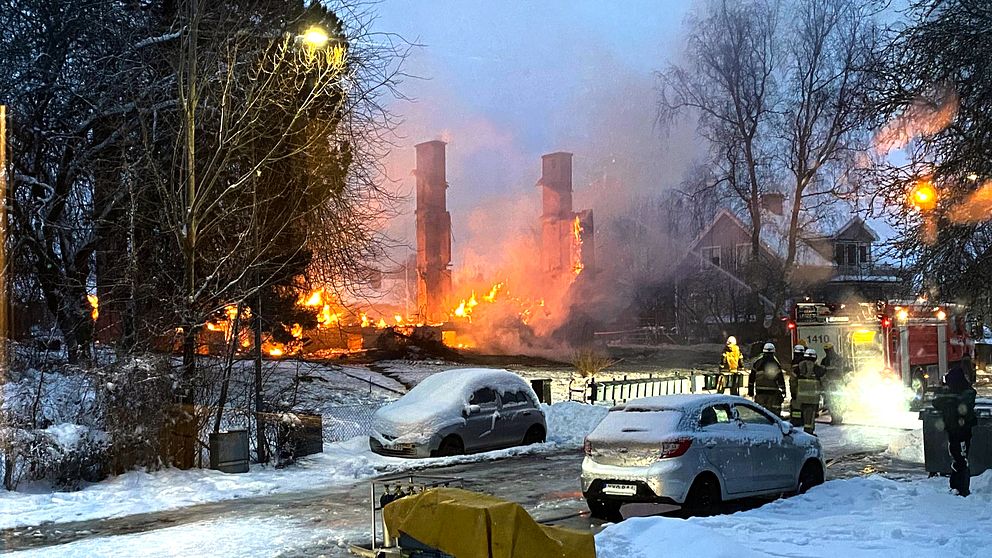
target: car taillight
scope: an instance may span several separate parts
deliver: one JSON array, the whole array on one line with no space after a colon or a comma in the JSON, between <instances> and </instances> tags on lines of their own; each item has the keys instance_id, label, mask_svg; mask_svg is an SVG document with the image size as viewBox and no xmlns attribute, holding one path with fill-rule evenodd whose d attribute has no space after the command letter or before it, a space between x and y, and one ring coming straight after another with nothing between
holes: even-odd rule
<instances>
[{"instance_id":1,"label":"car taillight","mask_svg":"<svg viewBox=\"0 0 992 558\"><path fill-rule=\"evenodd\" d=\"M587 438L584 438L583 445L583 450L585 455L587 456L591 456L592 452L592 446L590 442Z\"/></svg>"},{"instance_id":2,"label":"car taillight","mask_svg":"<svg viewBox=\"0 0 992 558\"><path fill-rule=\"evenodd\" d=\"M671 441L661 443L661 458L669 458L678 457L686 453L691 444L692 440L688 438L683 438Z\"/></svg>"}]
</instances>

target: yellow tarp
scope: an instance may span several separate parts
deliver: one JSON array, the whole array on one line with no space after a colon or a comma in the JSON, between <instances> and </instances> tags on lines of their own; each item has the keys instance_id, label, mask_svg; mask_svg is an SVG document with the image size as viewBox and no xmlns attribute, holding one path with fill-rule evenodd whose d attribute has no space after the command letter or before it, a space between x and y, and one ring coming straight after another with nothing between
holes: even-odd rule
<instances>
[{"instance_id":1,"label":"yellow tarp","mask_svg":"<svg viewBox=\"0 0 992 558\"><path fill-rule=\"evenodd\" d=\"M592 534L556 527L540 525L518 504L504 501L491 496L453 488L437 488L393 502L384 507L384 521L390 533L397 537L401 532L430 547L438 549L457 558L595 558L595 544Z\"/></svg>"}]
</instances>

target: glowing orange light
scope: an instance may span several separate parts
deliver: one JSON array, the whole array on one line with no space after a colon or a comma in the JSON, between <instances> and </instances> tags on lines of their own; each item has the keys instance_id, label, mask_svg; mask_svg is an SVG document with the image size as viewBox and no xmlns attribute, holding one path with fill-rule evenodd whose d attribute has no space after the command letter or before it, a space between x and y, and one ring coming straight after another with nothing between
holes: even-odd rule
<instances>
[{"instance_id":1,"label":"glowing orange light","mask_svg":"<svg viewBox=\"0 0 992 558\"><path fill-rule=\"evenodd\" d=\"M918 181L910 192L910 197L909 204L921 211L931 211L936 207L938 194L935 188L930 180L927 179Z\"/></svg>"}]
</instances>

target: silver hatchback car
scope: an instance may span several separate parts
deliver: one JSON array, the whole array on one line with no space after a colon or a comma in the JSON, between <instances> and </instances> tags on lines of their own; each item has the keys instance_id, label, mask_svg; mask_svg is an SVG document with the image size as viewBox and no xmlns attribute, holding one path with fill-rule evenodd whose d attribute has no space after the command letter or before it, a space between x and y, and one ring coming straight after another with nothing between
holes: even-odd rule
<instances>
[{"instance_id":1,"label":"silver hatchback car","mask_svg":"<svg viewBox=\"0 0 992 558\"><path fill-rule=\"evenodd\" d=\"M453 369L429 376L398 400L381 408L374 414L370 442L371 451L382 455L418 458L458 455L529 444L545 441L547 429L544 413L530 384L518 375L503 369Z\"/></svg>"},{"instance_id":2,"label":"silver hatchback car","mask_svg":"<svg viewBox=\"0 0 992 558\"><path fill-rule=\"evenodd\" d=\"M676 504L692 514L710 514L721 501L747 497L802 492L824 481L825 466L819 441L747 399L726 395L674 395L636 399L613 408L585 440L581 479L583 492L593 516L609 520L619 520L621 506L626 503L645 502Z\"/></svg>"}]
</instances>

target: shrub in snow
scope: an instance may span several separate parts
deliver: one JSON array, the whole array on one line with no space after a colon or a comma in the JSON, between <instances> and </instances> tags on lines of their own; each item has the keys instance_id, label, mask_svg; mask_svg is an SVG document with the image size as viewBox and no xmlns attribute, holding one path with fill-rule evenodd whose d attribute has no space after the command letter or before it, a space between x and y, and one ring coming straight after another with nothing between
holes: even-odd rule
<instances>
[{"instance_id":1,"label":"shrub in snow","mask_svg":"<svg viewBox=\"0 0 992 558\"><path fill-rule=\"evenodd\" d=\"M57 363L19 370L15 380L3 385L0 421L6 428L0 429L1 464L5 488L12 489L21 481L47 481L61 488L75 489L81 481L93 481L137 467L156 468L163 462L161 437L165 429L165 413L172 398L168 362L153 358L131 358L103 367L84 369Z\"/></svg>"}]
</instances>

